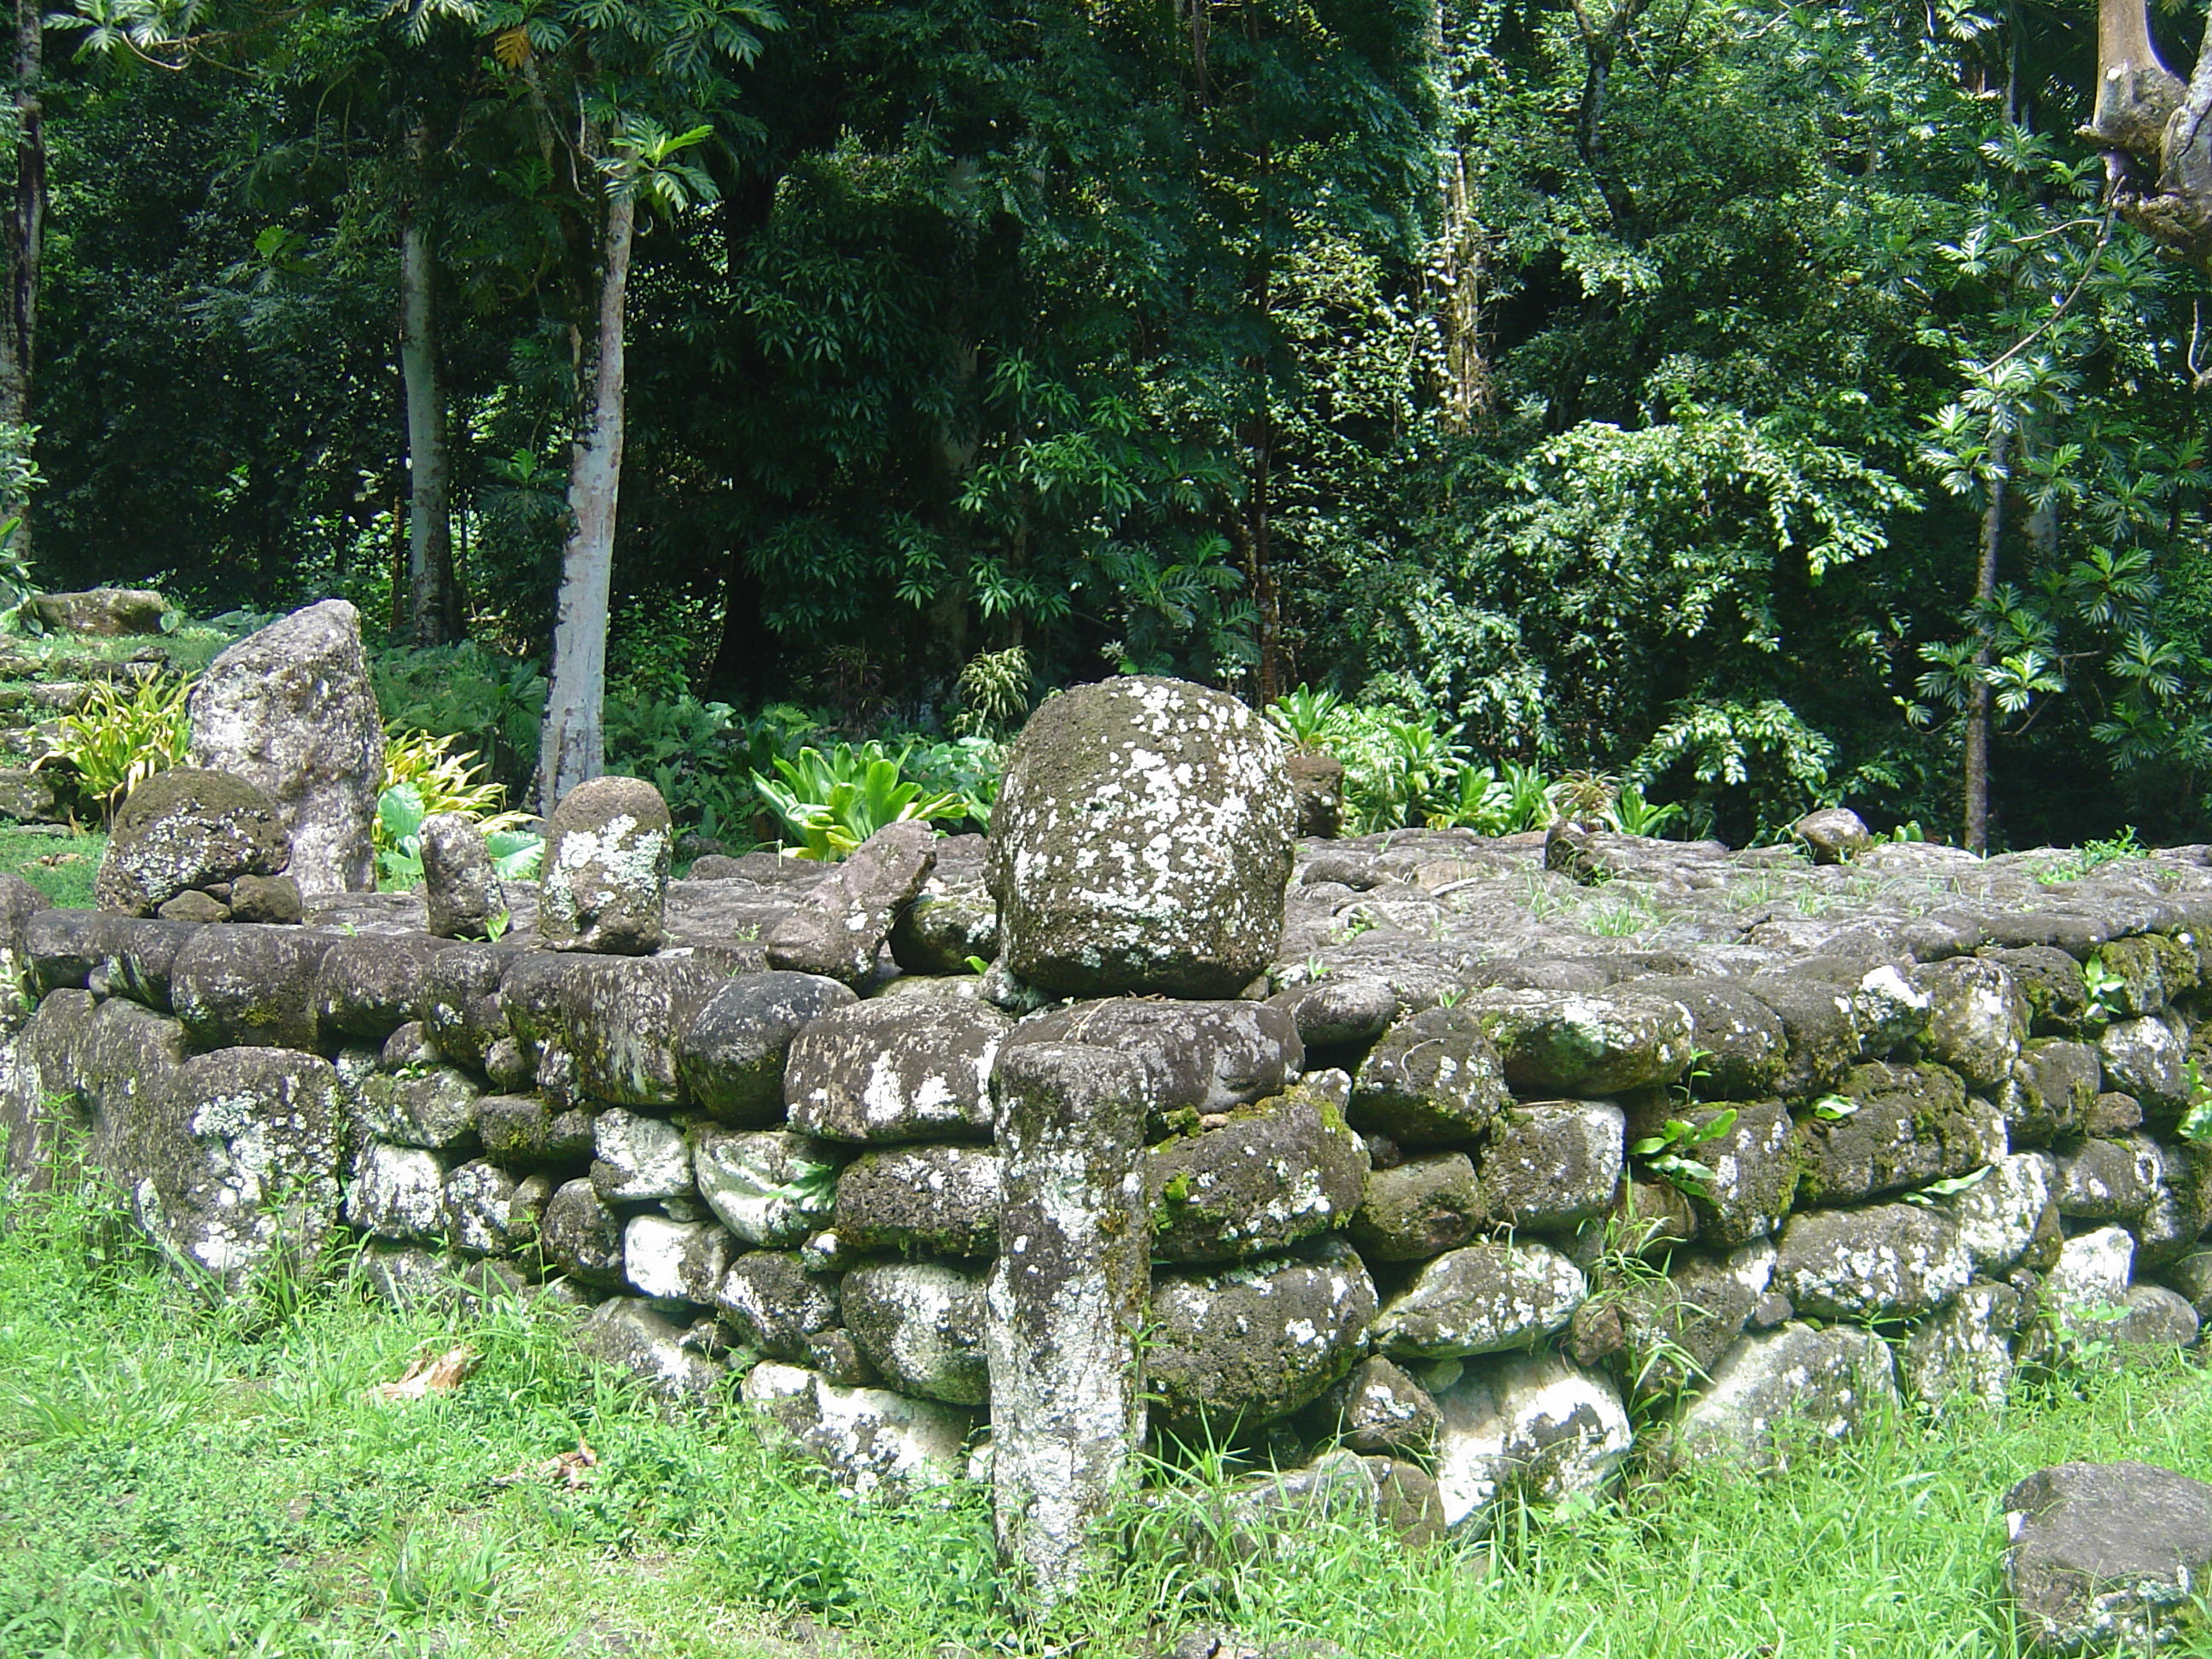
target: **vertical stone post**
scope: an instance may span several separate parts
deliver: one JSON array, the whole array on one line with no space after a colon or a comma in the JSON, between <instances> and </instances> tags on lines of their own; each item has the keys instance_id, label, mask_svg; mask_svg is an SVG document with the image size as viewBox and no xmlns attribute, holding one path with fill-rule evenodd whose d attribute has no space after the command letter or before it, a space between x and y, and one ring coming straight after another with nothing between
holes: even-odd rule
<instances>
[{"instance_id":1,"label":"vertical stone post","mask_svg":"<svg viewBox=\"0 0 2212 1659\"><path fill-rule=\"evenodd\" d=\"M1088 1564L1092 1527L1133 1482L1133 1462L1146 1428L1137 1340L1149 1292L1150 1230L1144 1189L1142 1079L1134 1060L1113 1051L1079 1045L1037 1044L1006 1050L993 1075L1002 1186L1000 1254L988 1286L987 1336L991 1383L996 1538L1002 1564L1036 1607L1048 1607L1072 1589Z\"/></svg>"}]
</instances>

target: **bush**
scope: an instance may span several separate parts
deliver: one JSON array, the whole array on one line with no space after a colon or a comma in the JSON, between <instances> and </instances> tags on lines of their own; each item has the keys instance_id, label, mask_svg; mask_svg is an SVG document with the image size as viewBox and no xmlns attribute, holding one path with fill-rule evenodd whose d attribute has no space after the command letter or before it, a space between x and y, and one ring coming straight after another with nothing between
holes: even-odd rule
<instances>
[{"instance_id":1,"label":"bush","mask_svg":"<svg viewBox=\"0 0 2212 1659\"><path fill-rule=\"evenodd\" d=\"M85 795L99 804L105 818L111 818L133 787L155 774L185 763L189 748L190 729L186 704L191 681L149 678L125 690L111 681L96 682L82 708L60 718L53 749L35 764L43 768L50 760L66 763L74 772Z\"/></svg>"},{"instance_id":2,"label":"bush","mask_svg":"<svg viewBox=\"0 0 2212 1659\"><path fill-rule=\"evenodd\" d=\"M949 792L931 795L902 772L909 750L888 754L881 744L873 741L857 745L840 742L828 754L811 747L802 748L795 758L777 757L774 764L784 781L781 785L756 772L752 782L798 843L795 856L821 860L842 859L878 830L895 822L957 820L968 817L967 805Z\"/></svg>"},{"instance_id":3,"label":"bush","mask_svg":"<svg viewBox=\"0 0 2212 1659\"><path fill-rule=\"evenodd\" d=\"M535 661L502 657L471 641L455 645L433 647L380 647L370 654L371 678L387 731L430 732L455 738L482 759L492 778L515 788L526 783L535 769L547 683Z\"/></svg>"},{"instance_id":4,"label":"bush","mask_svg":"<svg viewBox=\"0 0 2212 1659\"><path fill-rule=\"evenodd\" d=\"M526 815L504 810L505 787L480 775L483 769L474 752L453 753L456 738L417 732L387 734L384 775L373 830L380 884L410 888L422 878L419 832L425 819L434 814L457 812L475 819L484 832L495 872L503 879L526 879L535 874L543 848L543 837L525 830Z\"/></svg>"}]
</instances>

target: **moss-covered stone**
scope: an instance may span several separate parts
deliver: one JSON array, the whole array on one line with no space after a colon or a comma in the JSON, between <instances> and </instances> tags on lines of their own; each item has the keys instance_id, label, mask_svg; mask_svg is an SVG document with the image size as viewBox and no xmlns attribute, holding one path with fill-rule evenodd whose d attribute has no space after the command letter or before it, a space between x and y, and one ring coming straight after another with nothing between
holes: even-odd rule
<instances>
[{"instance_id":1,"label":"moss-covered stone","mask_svg":"<svg viewBox=\"0 0 2212 1659\"><path fill-rule=\"evenodd\" d=\"M1154 1259L1169 1262L1226 1262L1279 1252L1312 1235L1341 1226L1359 1209L1369 1164L1368 1150L1334 1104L1302 1087L1231 1113L1225 1126L1152 1146L1146 1159Z\"/></svg>"},{"instance_id":2,"label":"moss-covered stone","mask_svg":"<svg viewBox=\"0 0 2212 1659\"><path fill-rule=\"evenodd\" d=\"M291 853L277 804L247 781L226 772L179 767L152 775L132 790L111 826L110 840L94 882L94 900L102 910L144 917L183 892L249 874L274 875L284 870Z\"/></svg>"},{"instance_id":3,"label":"moss-covered stone","mask_svg":"<svg viewBox=\"0 0 2212 1659\"><path fill-rule=\"evenodd\" d=\"M1156 1279L1152 1297L1152 1340L1145 1355L1146 1379L1160 1422L1181 1435L1224 1434L1290 1415L1316 1399L1351 1368L1376 1307L1375 1287L1356 1254L1342 1248L1312 1258L1277 1258L1213 1273L1167 1273Z\"/></svg>"},{"instance_id":4,"label":"moss-covered stone","mask_svg":"<svg viewBox=\"0 0 2212 1659\"><path fill-rule=\"evenodd\" d=\"M999 903L1007 969L1022 981L1065 994L1090 997L1152 990L1184 997L1232 997L1268 965L1282 932L1284 886L1290 872L1294 805L1279 740L1248 708L1226 694L1182 681L1129 676L1073 689L1046 701L1030 718L1010 755L992 819L988 883Z\"/></svg>"},{"instance_id":5,"label":"moss-covered stone","mask_svg":"<svg viewBox=\"0 0 2212 1659\"><path fill-rule=\"evenodd\" d=\"M1474 1139L1484 1134L1506 1099L1504 1064L1481 1023L1471 1010L1457 1006L1427 1008L1395 1023L1367 1054L1355 1076L1347 1116L1356 1127L1388 1135L1404 1146L1424 1146Z\"/></svg>"}]
</instances>

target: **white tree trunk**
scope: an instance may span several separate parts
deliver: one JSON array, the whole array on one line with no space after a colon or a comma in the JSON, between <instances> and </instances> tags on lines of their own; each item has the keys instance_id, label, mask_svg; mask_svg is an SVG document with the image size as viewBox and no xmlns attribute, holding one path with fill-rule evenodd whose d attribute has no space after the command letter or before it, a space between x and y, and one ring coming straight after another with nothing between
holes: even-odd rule
<instances>
[{"instance_id":1,"label":"white tree trunk","mask_svg":"<svg viewBox=\"0 0 2212 1659\"><path fill-rule=\"evenodd\" d=\"M572 525L563 551L550 684L541 741L538 785L542 810L549 814L560 798L577 784L603 774L605 764L602 710L613 544L624 434L624 307L635 212L634 198L618 194L607 203L597 331L587 370L585 418L572 448L568 496Z\"/></svg>"},{"instance_id":2,"label":"white tree trunk","mask_svg":"<svg viewBox=\"0 0 2212 1659\"><path fill-rule=\"evenodd\" d=\"M457 635L459 618L454 587L450 503L450 465L446 441L443 390L439 368L434 305L434 265L430 240L411 201L402 214L400 263L401 318L400 361L406 406L410 490L409 541L409 632L415 645L426 646L447 642ZM409 133L410 161L418 173L426 159L429 137L427 125L418 122Z\"/></svg>"}]
</instances>

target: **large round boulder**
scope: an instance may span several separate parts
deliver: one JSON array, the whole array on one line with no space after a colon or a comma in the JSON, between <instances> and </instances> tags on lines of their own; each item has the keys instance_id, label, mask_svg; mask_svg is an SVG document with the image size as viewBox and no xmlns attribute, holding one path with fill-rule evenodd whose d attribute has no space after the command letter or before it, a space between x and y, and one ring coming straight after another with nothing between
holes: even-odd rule
<instances>
[{"instance_id":1,"label":"large round boulder","mask_svg":"<svg viewBox=\"0 0 2212 1659\"><path fill-rule=\"evenodd\" d=\"M1246 706L1225 694L1183 681L1127 676L1074 689L1046 702L1031 718L1014 746L993 815L988 881L1000 908L1004 964L1019 980L1060 994L1093 997L1148 991L1193 998L1233 997L1267 966L1280 938L1296 810L1280 742Z\"/></svg>"},{"instance_id":2,"label":"large round boulder","mask_svg":"<svg viewBox=\"0 0 2212 1659\"><path fill-rule=\"evenodd\" d=\"M276 802L249 781L226 772L181 768L156 774L133 788L112 827L110 842L95 878L94 898L100 909L144 917L181 893L247 875L272 875L285 869L290 851Z\"/></svg>"}]
</instances>

